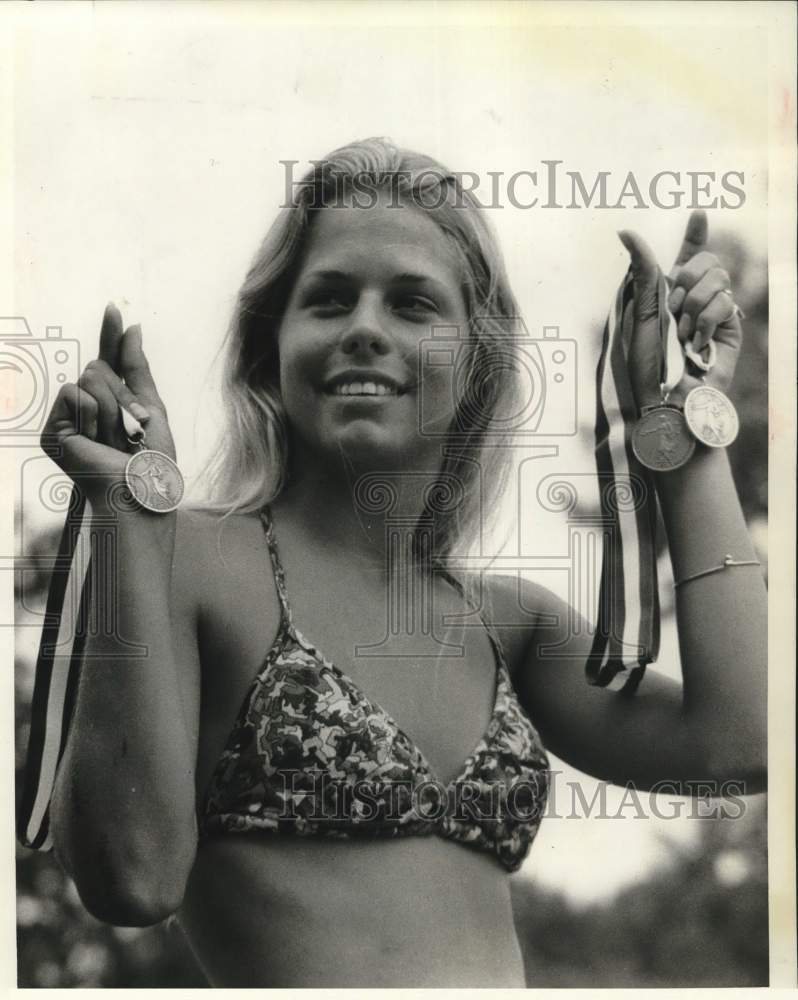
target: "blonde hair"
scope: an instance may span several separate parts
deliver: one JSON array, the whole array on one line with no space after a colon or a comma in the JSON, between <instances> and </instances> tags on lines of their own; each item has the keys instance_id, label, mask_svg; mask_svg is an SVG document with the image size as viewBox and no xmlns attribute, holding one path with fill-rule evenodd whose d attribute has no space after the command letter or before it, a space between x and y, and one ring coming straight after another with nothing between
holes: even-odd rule
<instances>
[{"instance_id":1,"label":"blonde hair","mask_svg":"<svg viewBox=\"0 0 798 1000\"><path fill-rule=\"evenodd\" d=\"M457 366L461 382L455 417L448 436L442 440L442 464L438 478L426 492L426 512L434 523L433 561L480 543L486 512L495 512L509 473L509 449L501 447L505 430L518 409L519 392L514 340L518 333L518 308L508 282L498 243L479 203L444 166L426 156L394 147L387 139L373 138L342 147L320 161L295 185L292 203L283 207L257 252L240 290L226 338L222 392L227 422L205 475L209 498L202 506L229 514L257 511L277 497L285 486L288 466L288 427L279 389L277 334L314 218L329 205L340 205L341 195L391 189L402 205L411 204L431 218L445 234L462 265L464 293L469 321L463 356ZM380 504L381 484L375 480L357 491L359 502ZM416 534L416 556L421 552Z\"/></svg>"}]
</instances>

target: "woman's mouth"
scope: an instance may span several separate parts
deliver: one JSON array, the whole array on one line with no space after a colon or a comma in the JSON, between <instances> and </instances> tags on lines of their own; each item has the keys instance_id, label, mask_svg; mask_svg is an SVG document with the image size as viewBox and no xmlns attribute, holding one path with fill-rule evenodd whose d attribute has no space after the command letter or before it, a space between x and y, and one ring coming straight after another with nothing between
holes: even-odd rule
<instances>
[{"instance_id":1,"label":"woman's mouth","mask_svg":"<svg viewBox=\"0 0 798 1000\"><path fill-rule=\"evenodd\" d=\"M361 397L380 398L390 396L398 396L404 394L406 387L393 377L383 373L352 370L339 373L328 380L323 387L325 394L341 397Z\"/></svg>"},{"instance_id":2,"label":"woman's mouth","mask_svg":"<svg viewBox=\"0 0 798 1000\"><path fill-rule=\"evenodd\" d=\"M332 392L333 395L348 396L382 396L389 395L394 396L399 395L398 390L381 383L369 382L353 382L335 386Z\"/></svg>"}]
</instances>

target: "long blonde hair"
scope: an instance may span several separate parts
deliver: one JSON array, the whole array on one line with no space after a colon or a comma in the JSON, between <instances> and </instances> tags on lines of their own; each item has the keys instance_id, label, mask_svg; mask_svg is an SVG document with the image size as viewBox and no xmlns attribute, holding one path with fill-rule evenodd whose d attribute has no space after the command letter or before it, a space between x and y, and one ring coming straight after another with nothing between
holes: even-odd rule
<instances>
[{"instance_id":1,"label":"long blonde hair","mask_svg":"<svg viewBox=\"0 0 798 1000\"><path fill-rule=\"evenodd\" d=\"M208 499L202 506L227 513L257 511L277 497L285 485L288 465L288 427L279 389L277 334L314 217L328 205L339 204L343 192L391 189L404 205L409 203L425 213L443 230L461 263L469 326L464 343L465 356L457 366L461 378L456 413L448 437L442 440L442 464L438 478L426 492L426 522L434 521L433 563L462 548L463 553L480 544L487 513L494 513L510 472L510 450L500 445L512 414L518 412L519 392L514 340L518 333L518 307L508 282L499 246L481 206L452 173L432 158L393 146L387 139L372 138L340 148L315 164L294 187L292 202L283 207L257 252L239 293L224 345L223 397L226 425L205 474ZM368 504L381 494L379 483L363 483L358 499Z\"/></svg>"}]
</instances>

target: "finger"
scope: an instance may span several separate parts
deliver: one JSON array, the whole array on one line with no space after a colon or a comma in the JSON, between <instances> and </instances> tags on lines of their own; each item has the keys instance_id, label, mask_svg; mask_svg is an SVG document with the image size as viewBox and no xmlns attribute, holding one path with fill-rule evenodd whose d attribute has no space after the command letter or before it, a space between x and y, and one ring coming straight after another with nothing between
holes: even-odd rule
<instances>
[{"instance_id":1,"label":"finger","mask_svg":"<svg viewBox=\"0 0 798 1000\"><path fill-rule=\"evenodd\" d=\"M99 440L103 443L122 449L126 448L126 439L122 429L120 405L133 412L139 405L134 396L105 362L97 360L87 365L78 382L79 387L91 394L97 402L99 410L98 417Z\"/></svg>"},{"instance_id":2,"label":"finger","mask_svg":"<svg viewBox=\"0 0 798 1000\"><path fill-rule=\"evenodd\" d=\"M119 405L129 410L137 419L147 421L150 415L147 409L143 406L134 393L122 380L119 375L104 362L99 359L88 364L86 368L97 372L105 380Z\"/></svg>"},{"instance_id":3,"label":"finger","mask_svg":"<svg viewBox=\"0 0 798 1000\"><path fill-rule=\"evenodd\" d=\"M726 271L721 268L713 268L704 275L688 292L684 301L679 326L679 333L682 338L689 336L694 330L697 317L713 299L716 295L729 289L729 277ZM733 314L734 308L730 295L724 295L731 303L731 311Z\"/></svg>"},{"instance_id":4,"label":"finger","mask_svg":"<svg viewBox=\"0 0 798 1000\"><path fill-rule=\"evenodd\" d=\"M701 209L696 209L691 214L688 221L684 238L669 276L673 278L680 265L684 264L703 249L706 245L708 234L708 223L705 211Z\"/></svg>"},{"instance_id":5,"label":"finger","mask_svg":"<svg viewBox=\"0 0 798 1000\"><path fill-rule=\"evenodd\" d=\"M76 397L77 386L73 383L64 383L58 391L44 425L39 440L40 446L45 453L51 457L56 458L61 450L60 442L64 434L74 433L76 429L76 419L77 405L74 401Z\"/></svg>"},{"instance_id":6,"label":"finger","mask_svg":"<svg viewBox=\"0 0 798 1000\"><path fill-rule=\"evenodd\" d=\"M97 402L91 395L77 385L73 385L74 392L67 401L74 415L76 432L92 440L97 440L98 434L98 416L99 410Z\"/></svg>"},{"instance_id":7,"label":"finger","mask_svg":"<svg viewBox=\"0 0 798 1000\"><path fill-rule=\"evenodd\" d=\"M136 324L126 331L122 340L120 352L120 374L124 379L126 384L145 406L154 406L163 407L146 357L142 348L142 334L140 325Z\"/></svg>"},{"instance_id":8,"label":"finger","mask_svg":"<svg viewBox=\"0 0 798 1000\"><path fill-rule=\"evenodd\" d=\"M677 315L680 310L687 293L687 290L682 286L674 288L671 292L668 299L668 308L672 314Z\"/></svg>"},{"instance_id":9,"label":"finger","mask_svg":"<svg viewBox=\"0 0 798 1000\"><path fill-rule=\"evenodd\" d=\"M687 292L710 270L720 267L720 261L715 255L702 250L683 265L673 271L670 277L672 292L679 288L684 288Z\"/></svg>"},{"instance_id":10,"label":"finger","mask_svg":"<svg viewBox=\"0 0 798 1000\"><path fill-rule=\"evenodd\" d=\"M106 381L97 371L87 367L78 379L78 386L94 398L98 407L97 420L97 440L114 447L122 447L123 443L118 428L119 409L116 399Z\"/></svg>"},{"instance_id":11,"label":"finger","mask_svg":"<svg viewBox=\"0 0 798 1000\"><path fill-rule=\"evenodd\" d=\"M736 310L731 296L719 292L698 316L695 322L695 333L693 341L694 350L699 351L707 345L714 335L717 327L735 318Z\"/></svg>"},{"instance_id":12,"label":"finger","mask_svg":"<svg viewBox=\"0 0 798 1000\"><path fill-rule=\"evenodd\" d=\"M119 346L123 332L123 324L121 314L113 302L106 306L101 327L98 358L106 363L115 371L117 370L119 355Z\"/></svg>"},{"instance_id":13,"label":"finger","mask_svg":"<svg viewBox=\"0 0 798 1000\"><path fill-rule=\"evenodd\" d=\"M55 458L62 452L65 439L70 436L81 435L91 440L96 440L98 432L98 405L94 398L74 383L65 383L61 387L56 397L41 434L40 445L45 452Z\"/></svg>"},{"instance_id":14,"label":"finger","mask_svg":"<svg viewBox=\"0 0 798 1000\"><path fill-rule=\"evenodd\" d=\"M630 255L630 261L635 283L635 301L636 307L644 315L657 313L658 304L659 266L653 252L646 242L637 234L630 231L621 231L618 235Z\"/></svg>"}]
</instances>

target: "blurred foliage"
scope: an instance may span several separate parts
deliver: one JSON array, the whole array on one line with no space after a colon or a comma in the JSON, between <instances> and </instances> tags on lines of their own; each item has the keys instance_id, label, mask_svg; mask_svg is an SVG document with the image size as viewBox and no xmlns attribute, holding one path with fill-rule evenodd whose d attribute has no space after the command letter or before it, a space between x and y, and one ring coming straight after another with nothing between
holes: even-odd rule
<instances>
[{"instance_id":1,"label":"blurred foliage","mask_svg":"<svg viewBox=\"0 0 798 1000\"><path fill-rule=\"evenodd\" d=\"M152 928L113 928L93 918L83 907L73 882L63 872L51 853L30 851L17 845L17 958L19 987L173 987L208 986L179 929L163 925ZM17 800L22 790L22 770L29 729L32 664L17 663L16 697ZM49 551L55 551L57 537Z\"/></svg>"},{"instance_id":2,"label":"blurred foliage","mask_svg":"<svg viewBox=\"0 0 798 1000\"><path fill-rule=\"evenodd\" d=\"M766 986L768 974L768 905L764 803L754 799L744 820L699 820L702 834L694 848L668 847L671 862L612 899L587 907L575 907L563 894L546 889L520 876L513 880L514 903L529 985L543 987ZM92 918L82 907L75 888L51 856L17 848L18 986L23 987L199 987L208 985L178 928L173 924L144 929L110 927ZM740 415L741 433L729 453L745 516L751 524L763 522L767 509L767 275L764 261L754 259L734 236L720 233L710 246L730 273L736 297L746 315L744 345L731 395ZM16 707L17 791L27 741L33 665L21 659L17 664ZM46 586L46 573L25 578L26 604ZM58 536L47 535L36 541L36 554L54 553Z\"/></svg>"},{"instance_id":3,"label":"blurred foliage","mask_svg":"<svg viewBox=\"0 0 798 1000\"><path fill-rule=\"evenodd\" d=\"M163 925L151 928L115 928L95 920L82 906L73 883L63 873L50 854L34 853L19 848L17 866L17 946L19 987L124 987L208 987L178 927Z\"/></svg>"},{"instance_id":4,"label":"blurred foliage","mask_svg":"<svg viewBox=\"0 0 798 1000\"><path fill-rule=\"evenodd\" d=\"M614 898L588 907L575 908L563 895L520 880L512 886L516 923L523 950L528 984L538 987L732 987L765 986L768 982L768 900L765 805L761 797L746 800L747 814L739 819L696 819L702 834L691 848L670 845L670 860L646 879L618 893Z\"/></svg>"}]
</instances>

